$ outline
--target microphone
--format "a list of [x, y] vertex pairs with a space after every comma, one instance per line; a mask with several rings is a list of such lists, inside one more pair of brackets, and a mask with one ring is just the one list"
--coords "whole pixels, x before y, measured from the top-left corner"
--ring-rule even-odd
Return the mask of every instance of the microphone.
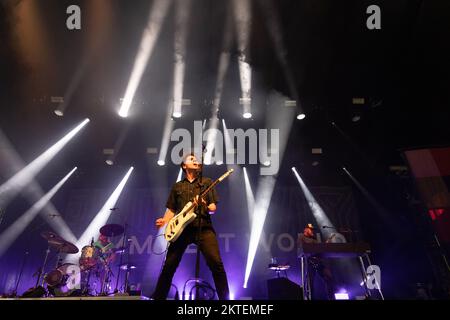
[[114, 207], [112, 208], [108, 209], [112, 211], [119, 209], [118, 208], [118, 207]]
[[326, 228], [332, 229], [336, 229], [334, 227], [328, 226], [323, 226], [321, 227], [325, 229]]

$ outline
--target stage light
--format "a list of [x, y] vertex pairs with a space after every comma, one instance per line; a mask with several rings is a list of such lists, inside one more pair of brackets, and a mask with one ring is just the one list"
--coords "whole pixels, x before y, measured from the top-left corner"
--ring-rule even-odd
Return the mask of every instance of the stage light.
[[300, 120], [302, 120], [306, 118], [306, 115], [304, 113], [300, 113], [297, 115], [297, 119]]
[[58, 116], [62, 117], [64, 114], [65, 113], [61, 110], [58, 109], [54, 110], [54, 113]]
[[182, 116], [181, 112], [173, 112], [172, 116], [175, 118], [181, 118]]
[[244, 112], [246, 113], [243, 113], [243, 118], [248, 119], [252, 117], [252, 113], [248, 112]]
[[266, 166], [270, 166], [271, 165], [271, 161], [264, 161], [263, 165]]
[[354, 115], [352, 118], [352, 122], [358, 122], [361, 118], [361, 116], [359, 115]]
[[136, 56], [130, 77], [121, 106], [118, 113], [122, 117], [127, 117], [129, 113], [129, 110], [142, 77], [152, 52], [168, 9], [172, 1], [162, 0], [155, 0], [152, 5], [147, 25], [143, 33], [139, 47], [139, 50]]
[[164, 166], [165, 165], [165, 161], [163, 160], [158, 160], [157, 163], [159, 166]]
[[[96, 238], [99, 234], [99, 230], [102, 226], [106, 224], [110, 216], [111, 212], [111, 208], [114, 208], [134, 168], [130, 166], [130, 168], [117, 186], [93, 219], [83, 233], [76, 243], [76, 247], [80, 248], [90, 243], [92, 238]], [[78, 261], [79, 256], [80, 258], [81, 251], [80, 254], [68, 256], [66, 260], [68, 262], [74, 261]]]
[[3, 254], [9, 247], [26, 228], [36, 216], [47, 204], [50, 200], [64, 184], [75, 171], [78, 167], [75, 167], [49, 191], [38, 201], [28, 210], [0, 235], [0, 256], [4, 255]]
[[34, 178], [62, 149], [90, 120], [86, 119], [57, 142], [38, 157], [17, 173], [2, 185], [0, 187], [0, 207], [5, 207], [13, 197], [32, 181]]
[[335, 296], [335, 300], [349, 300], [349, 297], [348, 293], [335, 293], [334, 296]]
[[114, 164], [113, 160], [109, 159], [108, 159], [104, 162], [107, 162], [105, 163], [111, 166]]

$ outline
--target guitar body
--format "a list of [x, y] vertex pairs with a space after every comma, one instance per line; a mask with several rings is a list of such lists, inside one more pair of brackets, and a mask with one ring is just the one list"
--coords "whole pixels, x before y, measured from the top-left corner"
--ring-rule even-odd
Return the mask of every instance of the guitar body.
[[180, 213], [176, 215], [168, 222], [166, 227], [164, 236], [167, 242], [172, 242], [176, 241], [183, 231], [187, 225], [191, 223], [195, 219], [197, 215], [194, 213], [195, 207], [190, 200], [184, 207]]
[[[197, 214], [194, 213], [196, 206], [193, 201], [189, 201], [178, 214], [173, 217], [167, 224], [165, 231], [164, 236], [167, 241], [171, 243], [177, 240], [187, 225], [189, 224], [196, 218]], [[215, 181], [205, 190], [199, 195], [199, 199], [201, 199], [216, 185], [231, 174], [235, 170], [231, 169], [224, 174]]]

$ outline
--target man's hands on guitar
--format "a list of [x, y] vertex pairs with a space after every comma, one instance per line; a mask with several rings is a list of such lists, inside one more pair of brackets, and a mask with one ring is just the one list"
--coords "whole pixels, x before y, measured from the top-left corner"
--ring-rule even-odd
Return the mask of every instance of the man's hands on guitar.
[[196, 206], [198, 206], [200, 204], [204, 206], [207, 206], [207, 203], [202, 197], [200, 202], [199, 200], [199, 196], [197, 195], [194, 199], [194, 201], [193, 201]]
[[173, 218], [175, 214], [172, 210], [168, 209], [167, 209], [163, 217], [159, 218], [155, 221], [155, 226], [159, 228], [160, 227], [164, 226], [167, 223]]
[[[216, 207], [215, 203], [212, 203], [208, 205], [206, 201], [202, 198], [201, 199], [201, 204], [207, 208], [210, 213], [214, 213], [216, 211]], [[194, 199], [194, 203], [197, 207], [199, 204], [199, 200], [197, 195]]]
[[169, 221], [167, 221], [163, 218], [158, 218], [155, 223], [156, 227], [161, 227], [167, 223]]

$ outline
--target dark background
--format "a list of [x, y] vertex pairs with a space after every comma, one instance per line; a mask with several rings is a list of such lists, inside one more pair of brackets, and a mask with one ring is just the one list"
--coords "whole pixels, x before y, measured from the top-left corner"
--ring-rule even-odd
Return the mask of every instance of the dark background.
[[[238, 52], [234, 36], [230, 65], [225, 81], [219, 117], [225, 119], [229, 128], [265, 128], [268, 102], [275, 95], [298, 100], [308, 117], [303, 121], [295, 120], [291, 129], [266, 223], [268, 234], [281, 219], [283, 226], [273, 232], [298, 233], [312, 217], [290, 167], [296, 166], [309, 188], [344, 190], [350, 193], [355, 205], [345, 208], [354, 215], [362, 238], [372, 244], [374, 261], [382, 266], [386, 297], [392, 298], [414, 298], [416, 283], [439, 283], [433, 273], [432, 262], [427, 257], [429, 228], [410, 174], [389, 170], [390, 166], [406, 164], [401, 151], [410, 148], [449, 145], [448, 115], [450, 74], [449, 50], [450, 8], [448, 1], [302, 1], [251, 1], [252, 23], [248, 58], [253, 72], [252, 94], [253, 117], [250, 121], [241, 117], [239, 72], [237, 64]], [[156, 166], [157, 155], [145, 154], [148, 147], [159, 148], [172, 84], [173, 64], [174, 4], [170, 9], [137, 92], [131, 116], [125, 120], [116, 116], [119, 102], [124, 93], [152, 1], [105, 1], [94, 4], [90, 1], [2, 1], [0, 8], [0, 128], [27, 164], [82, 119], [89, 117], [91, 122], [35, 179], [47, 191], [76, 164], [79, 168], [75, 175], [53, 199], [53, 203], [78, 237], [131, 164], [136, 168], [119, 203], [121, 218], [111, 218], [112, 222], [139, 214], [144, 223], [137, 227], [142, 234], [154, 233], [153, 220], [163, 212], [166, 195], [178, 172], [177, 165]], [[190, 19], [186, 52], [186, 72], [183, 97], [191, 99], [192, 105], [185, 108], [185, 116], [175, 122], [175, 128], [192, 128], [192, 121], [209, 118], [209, 102], [213, 97], [226, 16], [231, 13], [229, 1], [194, 0]], [[238, 173], [230, 191], [225, 183], [218, 188], [222, 196], [218, 228], [223, 232], [249, 233], [242, 175]], [[3, 257], [1, 267], [19, 266], [27, 237], [36, 242], [36, 262], [45, 246], [37, 233], [47, 228], [39, 216]], [[287, 64], [295, 84], [295, 93], [290, 89], [268, 29], [268, 12], [278, 17]], [[63, 118], [54, 116], [50, 96], [62, 96], [80, 68], [84, 70]], [[4, 230], [30, 206], [25, 197], [19, 196], [7, 208], [0, 230]], [[82, 8], [82, 28], [79, 32], [65, 29], [66, 7], [77, 3]], [[114, 166], [106, 166], [103, 148], [113, 148], [121, 132], [126, 126], [130, 126]], [[366, 7], [372, 4], [380, 5], [382, 15], [382, 30], [366, 29]], [[245, 239], [236, 245], [241, 249], [228, 264], [242, 277], [248, 244]], [[379, 208], [370, 203], [342, 170], [342, 166], [346, 167], [377, 201]], [[70, 213], [74, 197], [81, 201], [95, 201], [78, 216]], [[207, 167], [205, 174], [214, 178], [226, 170], [224, 165]], [[259, 172], [256, 164], [248, 167], [255, 192]], [[133, 207], [128, 202], [138, 194], [151, 199]], [[288, 190], [296, 206], [280, 200], [281, 190]], [[33, 2], [34, 14], [24, 15], [20, 8]], [[20, 28], [31, 16], [34, 22], [25, 35]], [[352, 105], [352, 97], [365, 97], [364, 105]], [[2, 181], [6, 181], [12, 173], [1, 165]], [[264, 270], [268, 262], [257, 255], [256, 263]], [[323, 155], [311, 155], [311, 148], [323, 148]], [[229, 196], [232, 192], [242, 194], [241, 202]], [[356, 112], [362, 115], [360, 122], [351, 121]], [[323, 204], [323, 192], [317, 191], [316, 198]], [[230, 262], [240, 256], [241, 266]], [[260, 286], [246, 295], [256, 296]], [[231, 222], [224, 217], [231, 212], [234, 217]], [[148, 291], [153, 287], [152, 279], [147, 282]], [[4, 290], [11, 290], [3, 280]]]

